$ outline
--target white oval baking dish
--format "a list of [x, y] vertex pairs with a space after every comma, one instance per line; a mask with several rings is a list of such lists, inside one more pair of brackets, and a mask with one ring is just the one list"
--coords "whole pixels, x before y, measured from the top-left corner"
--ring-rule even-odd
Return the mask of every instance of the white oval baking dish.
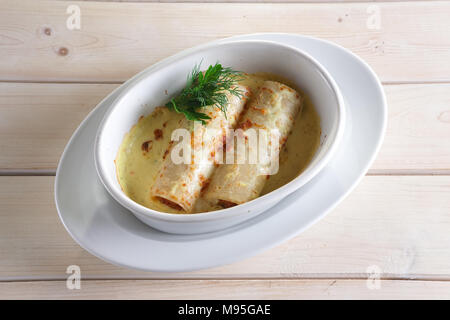
[[[311, 180], [328, 162], [338, 147], [345, 123], [345, 108], [342, 96], [336, 84], [329, 74], [314, 58], [298, 49], [270, 41], [246, 40], [230, 40], [218, 43], [208, 44], [184, 51], [181, 55], [170, 57], [143, 71], [127, 82], [127, 87], [109, 108], [98, 130], [95, 143], [95, 164], [101, 181], [113, 198], [130, 211], [140, 220], [150, 226], [165, 232], [183, 234], [192, 234], [216, 231], [235, 225], [256, 216], [275, 205], [279, 201]], [[267, 72], [279, 75], [291, 80], [310, 97], [321, 119], [321, 143], [309, 166], [294, 180], [272, 192], [247, 203], [226, 209], [210, 212], [191, 214], [174, 214], [156, 211], [145, 207], [135, 202], [125, 195], [118, 183], [114, 161], [124, 136], [138, 120], [140, 116], [150, 114], [156, 106], [163, 105], [168, 99], [167, 90], [170, 96], [184, 88], [187, 74], [201, 61], [204, 67], [219, 62], [226, 66], [249, 73], [258, 72]]]

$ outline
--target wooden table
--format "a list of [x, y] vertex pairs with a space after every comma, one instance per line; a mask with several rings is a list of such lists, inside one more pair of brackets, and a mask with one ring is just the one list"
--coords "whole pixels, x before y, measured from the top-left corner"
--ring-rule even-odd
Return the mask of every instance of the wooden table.
[[[256, 0], [248, 3], [149, 3], [131, 3], [0, 0], [0, 298], [358, 298], [450, 298], [450, 1], [369, 2], [337, 1], [329, 3], [292, 1], [288, 3], [262, 3]], [[54, 174], [59, 158], [70, 136], [90, 110], [104, 97], [132, 75], [161, 59], [186, 48], [218, 38], [254, 32], [288, 32], [315, 36], [333, 41], [355, 52], [372, 66], [383, 82], [389, 105], [389, 123], [383, 147], [376, 161], [356, 190], [327, 217], [297, 237], [275, 248], [239, 263], [198, 272], [171, 274], [139, 272], [113, 266], [87, 253], [72, 240], [58, 219], [53, 197]], [[80, 291], [66, 289], [67, 269], [69, 265], [80, 265], [82, 278]], [[68, 30], [68, 5], [77, 5], [81, 13], [81, 29]], [[370, 274], [375, 266], [382, 274], [379, 282]]]

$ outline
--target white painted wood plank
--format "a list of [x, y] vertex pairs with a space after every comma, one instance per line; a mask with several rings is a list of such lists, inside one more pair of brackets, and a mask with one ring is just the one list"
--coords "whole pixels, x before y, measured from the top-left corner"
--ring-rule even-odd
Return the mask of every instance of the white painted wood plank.
[[[66, 84], [0, 83], [0, 173], [33, 174], [54, 173], [61, 154], [69, 138], [87, 114], [110, 92], [119, 85], [115, 84]], [[440, 174], [450, 172], [450, 99], [450, 84], [426, 84], [422, 85], [385, 85], [389, 108], [388, 128], [382, 149], [370, 171], [373, 174], [417, 173]]]
[[53, 177], [0, 177], [0, 280], [66, 279], [66, 270], [69, 265], [79, 265], [84, 279], [145, 279], [178, 278], [203, 279], [324, 278], [366, 278], [368, 266], [379, 266], [383, 279], [411, 279], [450, 280], [450, 253], [448, 249], [450, 221], [450, 176], [368, 176], [346, 200], [324, 219], [297, 237], [277, 247], [251, 258], [226, 266], [196, 272], [171, 274], [142, 272], [115, 267], [92, 256], [77, 245], [69, 236], [59, 221], [53, 201]]
[[262, 299], [401, 299], [450, 299], [450, 281], [398, 281], [386, 280], [380, 281], [380, 289], [369, 289], [365, 280], [229, 280], [122, 280], [120, 281], [81, 281], [81, 290], [67, 290], [65, 281], [21, 282], [0, 283], [0, 299]]
[[287, 32], [314, 36], [333, 41], [353, 51], [367, 61], [376, 71], [383, 81], [450, 81], [450, 41], [447, 36], [450, 32], [450, 3], [430, 1], [377, 3], [375, 9], [380, 15], [379, 24], [367, 26], [369, 19], [374, 13], [372, 3], [278, 3], [273, 4], [237, 3], [139, 3], [69, 2], [81, 8], [81, 30], [69, 30], [66, 26], [68, 2], [21, 0], [23, 1], [5, 0], [0, 3], [0, 57], [0, 80], [64, 81], [124, 81], [147, 66], [181, 50], [216, 39], [241, 34], [263, 32]]

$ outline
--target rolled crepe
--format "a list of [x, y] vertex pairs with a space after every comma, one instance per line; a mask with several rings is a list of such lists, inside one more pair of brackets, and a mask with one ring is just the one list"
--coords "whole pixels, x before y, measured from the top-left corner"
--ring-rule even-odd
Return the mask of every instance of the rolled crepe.
[[162, 166], [154, 183], [150, 191], [152, 197], [154, 197], [162, 203], [172, 208], [188, 213], [192, 212], [195, 202], [200, 196], [201, 191], [208, 183], [210, 177], [215, 167], [216, 151], [223, 148], [223, 139], [229, 129], [235, 128], [239, 117], [242, 111], [250, 91], [247, 87], [239, 85], [235, 87], [242, 92], [242, 96], [240, 97], [227, 93], [228, 104], [225, 117], [223, 112], [215, 106], [207, 106], [202, 112], [206, 113], [210, 118], [205, 125], [185, 119], [180, 123], [180, 127], [190, 131], [191, 145], [191, 155], [197, 155], [190, 162], [175, 164], [171, 156], [171, 153], [177, 145], [173, 141], [163, 156], [164, 158]]
[[[269, 131], [273, 129], [278, 129], [279, 135], [279, 140], [277, 154], [271, 154], [270, 157], [278, 157], [279, 151], [284, 144], [293, 126], [296, 115], [300, 110], [302, 106], [302, 98], [295, 90], [281, 83], [270, 81], [265, 81], [254, 98], [250, 102], [245, 114], [241, 117], [238, 127], [244, 129], [244, 137], [249, 128], [258, 129], [265, 129]], [[248, 155], [243, 164], [223, 164], [218, 167], [212, 176], [211, 181], [204, 193], [203, 198], [213, 206], [229, 207], [247, 202], [256, 198], [259, 196], [269, 176], [263, 172], [267, 164], [248, 161]], [[246, 154], [248, 154], [251, 148], [248, 144], [249, 139], [244, 138]], [[242, 153], [237, 150], [238, 145], [236, 142], [233, 147], [236, 154]]]

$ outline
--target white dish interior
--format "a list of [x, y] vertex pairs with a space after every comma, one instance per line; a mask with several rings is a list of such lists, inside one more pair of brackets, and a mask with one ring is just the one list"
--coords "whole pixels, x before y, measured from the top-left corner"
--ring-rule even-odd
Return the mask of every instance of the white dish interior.
[[[97, 170], [103, 184], [113, 197], [145, 223], [165, 232], [190, 234], [214, 231], [228, 227], [253, 217], [271, 207], [286, 196], [306, 183], [324, 167], [335, 150], [343, 131], [345, 110], [342, 97], [337, 86], [324, 68], [309, 55], [295, 48], [273, 42], [252, 40], [242, 41], [231, 41], [212, 44], [188, 50], [176, 59], [169, 58], [142, 72], [129, 82], [127, 86], [108, 110], [98, 130], [95, 147], [95, 161]], [[321, 143], [312, 161], [304, 172], [288, 184], [264, 196], [239, 206], [218, 211], [188, 215], [163, 213], [143, 207], [126, 196], [121, 189], [117, 178], [114, 160], [125, 135], [142, 115], [150, 114], [155, 107], [163, 105], [185, 86], [187, 76], [195, 65], [202, 62], [203, 68], [218, 61], [228, 67], [249, 73], [260, 72], [267, 72], [279, 75], [292, 81], [310, 97], [321, 119]]]

